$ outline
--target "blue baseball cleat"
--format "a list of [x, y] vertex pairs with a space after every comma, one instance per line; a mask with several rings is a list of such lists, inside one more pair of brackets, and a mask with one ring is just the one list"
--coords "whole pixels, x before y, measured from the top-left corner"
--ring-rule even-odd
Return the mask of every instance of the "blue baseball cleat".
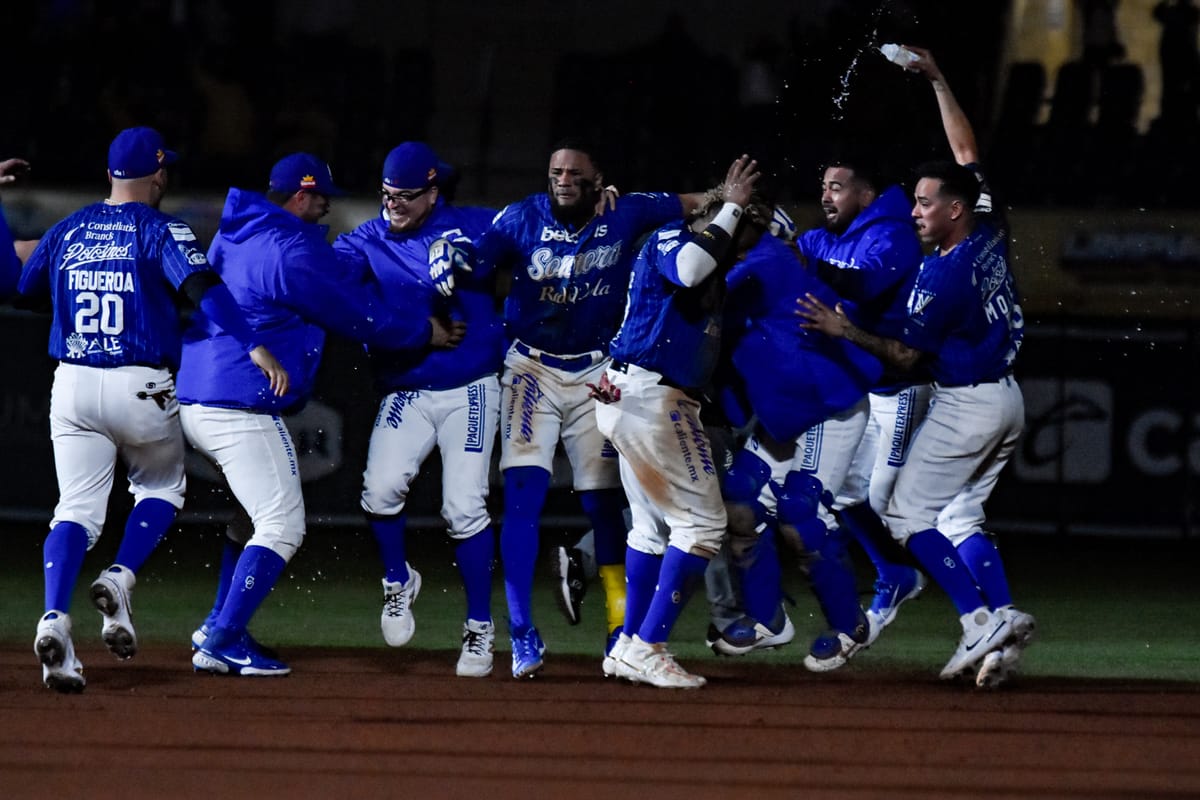
[[269, 656], [257, 647], [253, 639], [244, 633], [233, 641], [222, 643], [213, 641], [219, 638], [211, 633], [203, 645], [193, 655], [192, 660], [194, 671], [243, 676], [284, 676], [290, 674], [290, 668], [284, 662]]
[[510, 628], [510, 636], [512, 651], [512, 674], [515, 679], [532, 678], [541, 670], [544, 664], [543, 657], [545, 650], [545, 645], [535, 627], [529, 626], [524, 633], [520, 634]]
[[844, 666], [853, 655], [866, 647], [870, 628], [867, 616], [860, 610], [858, 614], [858, 622], [851, 632], [831, 630], [821, 634], [812, 643], [809, 654], [804, 658], [804, 666], [809, 670], [815, 672], [828, 672]]
[[867, 613], [870, 624], [870, 633], [866, 646], [872, 645], [885, 627], [895, 620], [899, 607], [906, 601], [917, 598], [921, 594], [927, 583], [926, 576], [919, 570], [905, 567], [901, 567], [885, 578], [882, 574], [874, 585], [875, 594]]
[[795, 636], [794, 626], [781, 605], [777, 610], [775, 618], [768, 624], [761, 623], [749, 616], [744, 616], [720, 631], [714, 625], [710, 625], [705, 643], [718, 655], [739, 656], [759, 649], [772, 649], [788, 644]]

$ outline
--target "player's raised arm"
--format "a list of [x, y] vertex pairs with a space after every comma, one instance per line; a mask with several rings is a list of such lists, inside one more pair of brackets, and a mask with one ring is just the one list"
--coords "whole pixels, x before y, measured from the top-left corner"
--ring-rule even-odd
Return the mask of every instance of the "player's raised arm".
[[908, 69], [923, 74], [929, 79], [937, 100], [941, 117], [948, 142], [957, 164], [971, 164], [979, 162], [979, 154], [975, 134], [972, 126], [945, 79], [932, 54], [928, 49], [905, 45], [907, 49], [920, 56]]

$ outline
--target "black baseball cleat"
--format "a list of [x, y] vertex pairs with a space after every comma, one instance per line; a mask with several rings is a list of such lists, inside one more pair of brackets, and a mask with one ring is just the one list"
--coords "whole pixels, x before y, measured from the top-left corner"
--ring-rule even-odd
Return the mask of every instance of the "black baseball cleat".
[[552, 566], [557, 583], [554, 595], [557, 605], [570, 625], [576, 625], [580, 622], [582, 601], [586, 591], [586, 580], [583, 562], [583, 553], [576, 547], [555, 547], [552, 556]]

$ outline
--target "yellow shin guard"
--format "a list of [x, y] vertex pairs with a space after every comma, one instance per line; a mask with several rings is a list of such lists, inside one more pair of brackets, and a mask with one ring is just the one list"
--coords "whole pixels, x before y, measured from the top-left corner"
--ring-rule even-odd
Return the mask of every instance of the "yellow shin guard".
[[608, 628], [609, 633], [624, 624], [626, 599], [626, 589], [625, 568], [623, 564], [599, 565], [598, 573], [605, 591], [605, 597]]

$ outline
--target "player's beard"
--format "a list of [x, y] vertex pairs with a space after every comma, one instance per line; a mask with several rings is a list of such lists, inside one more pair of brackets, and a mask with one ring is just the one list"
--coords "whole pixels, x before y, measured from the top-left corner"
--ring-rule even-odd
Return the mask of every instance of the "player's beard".
[[581, 182], [575, 185], [579, 192], [579, 196], [569, 204], [561, 204], [554, 192], [554, 187], [550, 186], [550, 210], [555, 219], [562, 224], [580, 228], [594, 216], [595, 207], [599, 197], [600, 190], [591, 183]]

